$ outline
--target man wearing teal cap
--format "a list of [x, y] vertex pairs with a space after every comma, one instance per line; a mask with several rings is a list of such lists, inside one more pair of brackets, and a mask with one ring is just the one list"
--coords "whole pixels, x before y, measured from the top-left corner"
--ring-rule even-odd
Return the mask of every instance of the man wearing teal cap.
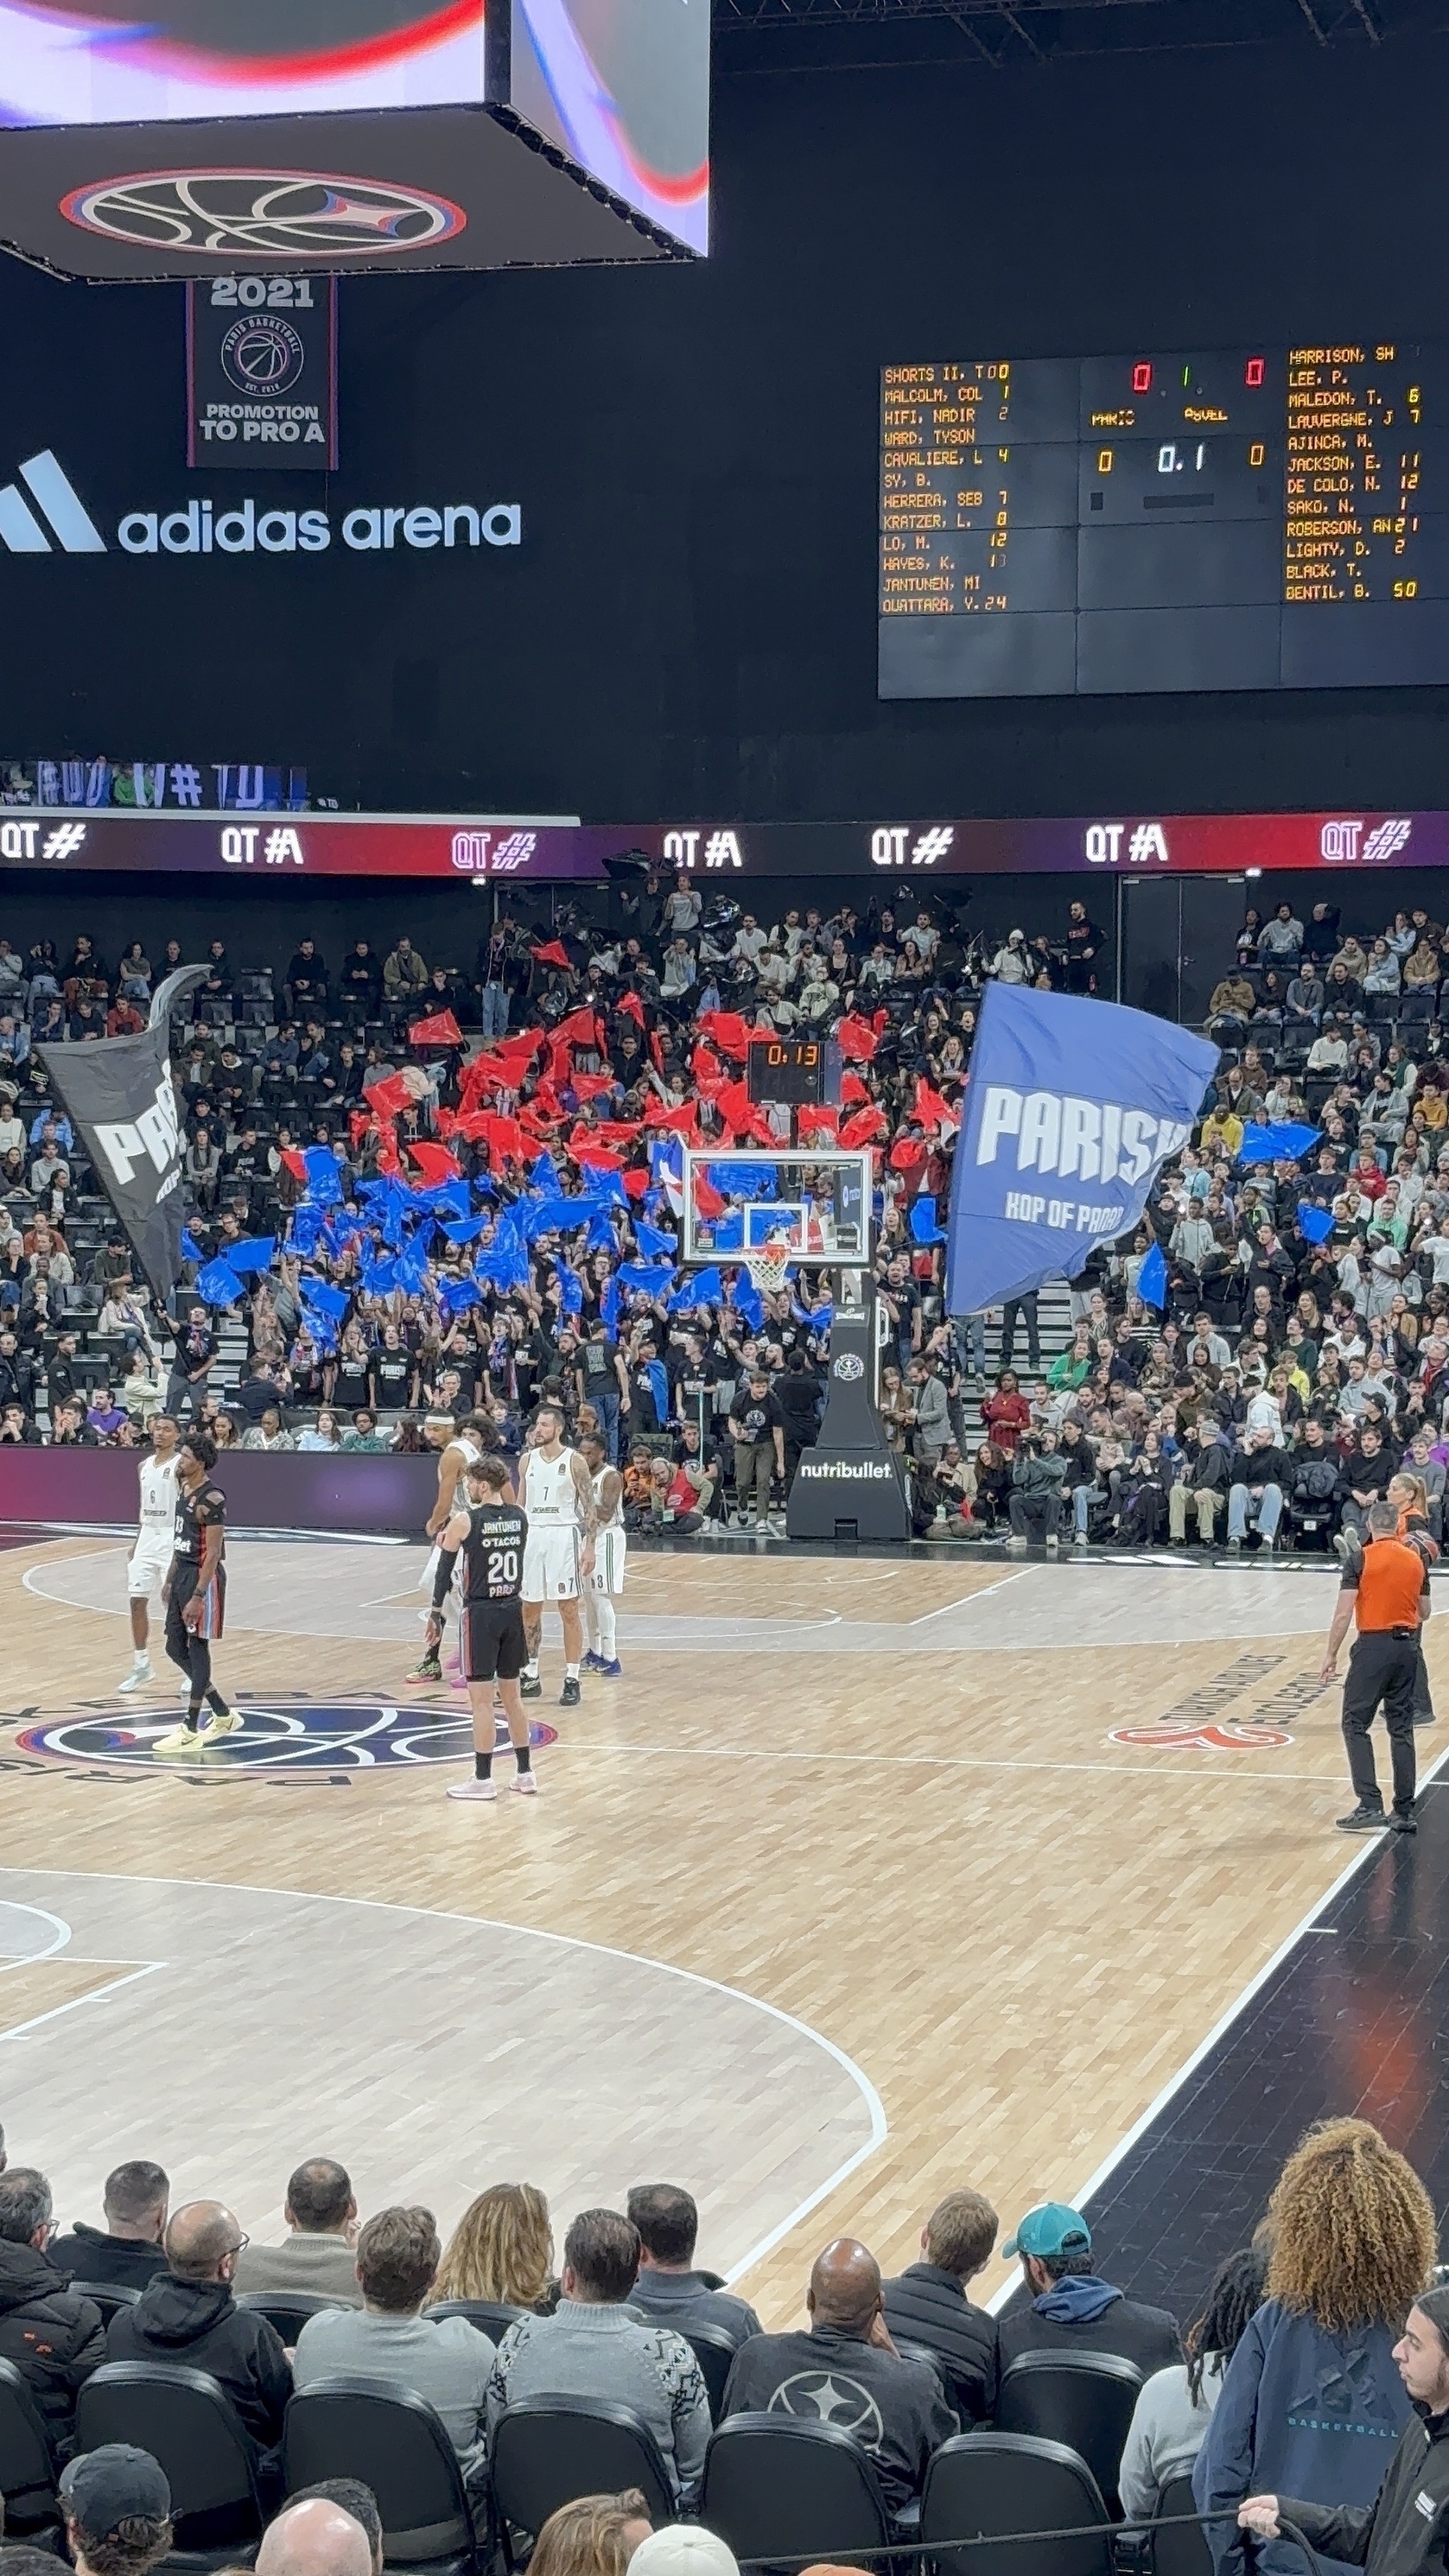
[[1019, 2256], [1030, 2304], [1012, 2306], [998, 2323], [1001, 2373], [1024, 2353], [1042, 2351], [1116, 2354], [1134, 2363], [1144, 2377], [1183, 2360], [1178, 2324], [1168, 2312], [1130, 2299], [1095, 2272], [1090, 2229], [1081, 2214], [1066, 2204], [1049, 2202], [1029, 2210], [1001, 2250], [1005, 2257]]

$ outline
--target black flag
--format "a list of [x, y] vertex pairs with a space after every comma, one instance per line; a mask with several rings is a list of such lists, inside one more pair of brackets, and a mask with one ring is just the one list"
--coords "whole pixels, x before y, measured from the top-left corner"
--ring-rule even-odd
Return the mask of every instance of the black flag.
[[183, 1208], [179, 1119], [169, 1060], [167, 1023], [135, 1036], [35, 1047], [156, 1296], [164, 1303], [181, 1275]]

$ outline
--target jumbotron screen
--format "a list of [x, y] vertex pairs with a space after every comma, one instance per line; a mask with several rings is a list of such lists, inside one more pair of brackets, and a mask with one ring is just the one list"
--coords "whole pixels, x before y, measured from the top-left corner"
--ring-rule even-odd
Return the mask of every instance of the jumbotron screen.
[[[142, 10], [131, 0], [0, 0], [0, 126], [74, 127], [482, 104], [486, 98], [484, 0], [248, 0], [161, 0]], [[619, 197], [696, 250], [708, 246], [709, 0], [513, 0], [511, 105]]]

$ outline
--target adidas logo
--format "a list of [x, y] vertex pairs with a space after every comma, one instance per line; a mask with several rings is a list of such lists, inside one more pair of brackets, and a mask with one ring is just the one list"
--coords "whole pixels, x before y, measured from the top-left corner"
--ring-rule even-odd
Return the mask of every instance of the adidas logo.
[[53, 552], [51, 538], [19, 486], [23, 482], [64, 553], [93, 554], [109, 550], [53, 452], [45, 449], [19, 466], [19, 481], [0, 488], [0, 540], [11, 553]]

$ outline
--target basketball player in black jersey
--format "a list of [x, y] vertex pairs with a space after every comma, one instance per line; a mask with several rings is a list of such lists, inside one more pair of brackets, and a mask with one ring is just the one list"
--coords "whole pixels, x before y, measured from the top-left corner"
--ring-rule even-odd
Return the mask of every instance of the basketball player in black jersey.
[[473, 1717], [474, 1778], [448, 1788], [449, 1798], [492, 1803], [498, 1794], [491, 1775], [495, 1739], [494, 1688], [502, 1705], [516, 1759], [515, 1791], [536, 1795], [527, 1722], [518, 1681], [528, 1656], [520, 1600], [527, 1519], [511, 1495], [508, 1465], [502, 1458], [489, 1455], [467, 1465], [461, 1491], [462, 1508], [455, 1508], [441, 1535], [441, 1554], [434, 1587], [434, 1613], [440, 1622], [451, 1579], [453, 1554], [461, 1555], [463, 1581], [461, 1622], [462, 1667]]
[[[226, 1579], [224, 1560], [225, 1495], [211, 1479], [218, 1453], [206, 1433], [192, 1429], [179, 1446], [177, 1469], [175, 1551], [162, 1591], [166, 1607], [166, 1653], [189, 1678], [188, 1710], [183, 1724], [159, 1740], [153, 1749], [158, 1755], [195, 1754], [240, 1728], [241, 1721], [212, 1683], [210, 1646], [223, 1633]], [[203, 1700], [210, 1713], [204, 1727], [199, 1724]]]

